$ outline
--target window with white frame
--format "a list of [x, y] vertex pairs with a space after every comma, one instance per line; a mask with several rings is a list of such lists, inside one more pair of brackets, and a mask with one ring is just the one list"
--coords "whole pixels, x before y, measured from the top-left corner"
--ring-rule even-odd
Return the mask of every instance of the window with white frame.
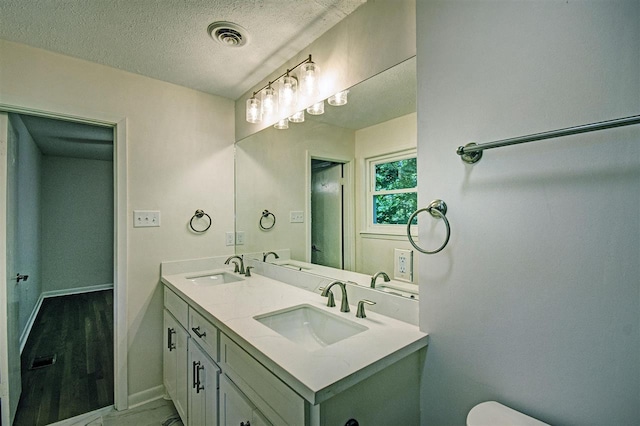
[[[368, 229], [373, 232], [386, 233], [405, 233], [407, 222], [412, 213], [417, 210], [417, 158], [415, 149], [398, 153], [386, 155], [367, 159], [367, 164], [369, 172], [367, 185], [368, 205]], [[416, 224], [415, 218], [413, 224]]]

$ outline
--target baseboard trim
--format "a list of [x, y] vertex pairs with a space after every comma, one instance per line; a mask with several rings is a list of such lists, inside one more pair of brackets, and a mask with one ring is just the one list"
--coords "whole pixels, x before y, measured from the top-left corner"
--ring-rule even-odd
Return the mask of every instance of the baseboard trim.
[[113, 289], [115, 285], [111, 284], [105, 284], [60, 290], [54, 290], [41, 293], [20, 336], [20, 354], [22, 354], [29, 335], [35, 322], [36, 317], [40, 310], [43, 302], [45, 298], [79, 294]]
[[37, 300], [20, 337], [20, 354], [22, 354], [27, 341], [28, 337], [31, 332], [33, 326], [38, 313], [42, 305], [44, 298], [42, 292]]
[[42, 295], [43, 298], [63, 296], [101, 291], [113, 289], [114, 287], [113, 283], [108, 284], [104, 284], [92, 286], [80, 287], [68, 289], [54, 290], [43, 292]]
[[165, 389], [164, 385], [160, 385], [128, 396], [128, 408], [131, 409], [159, 399], [163, 398], [165, 394]]

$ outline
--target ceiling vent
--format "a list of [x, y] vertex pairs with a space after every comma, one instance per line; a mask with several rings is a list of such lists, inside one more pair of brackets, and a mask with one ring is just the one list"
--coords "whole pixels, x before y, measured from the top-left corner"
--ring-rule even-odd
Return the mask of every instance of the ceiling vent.
[[207, 30], [210, 36], [216, 41], [228, 47], [239, 47], [245, 45], [248, 41], [248, 36], [245, 29], [238, 25], [230, 22], [218, 21], [209, 25]]

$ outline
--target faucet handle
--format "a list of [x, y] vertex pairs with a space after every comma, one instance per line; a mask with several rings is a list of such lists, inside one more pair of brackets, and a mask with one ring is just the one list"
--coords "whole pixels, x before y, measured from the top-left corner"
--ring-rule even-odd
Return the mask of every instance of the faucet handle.
[[247, 266], [245, 269], [246, 273], [245, 271], [245, 276], [247, 277], [251, 277], [251, 275], [250, 270], [254, 268], [253, 266]]
[[328, 307], [336, 307], [335, 300], [332, 290], [327, 290], [325, 293], [325, 287], [320, 287], [319, 289], [322, 293], [320, 294], [324, 296], [326, 292], [326, 296], [328, 297], [327, 304]]
[[239, 271], [239, 266], [238, 262], [234, 261], [231, 262], [234, 264], [234, 273], [238, 273]]
[[374, 305], [377, 303], [369, 300], [363, 299], [358, 302], [357, 309], [356, 317], [359, 318], [366, 318], [365, 310], [364, 305], [365, 303], [369, 305]]

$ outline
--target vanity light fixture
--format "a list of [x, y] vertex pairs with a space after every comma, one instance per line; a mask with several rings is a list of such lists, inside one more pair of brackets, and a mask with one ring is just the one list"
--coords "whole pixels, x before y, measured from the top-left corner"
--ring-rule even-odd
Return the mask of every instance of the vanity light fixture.
[[346, 105], [348, 101], [347, 96], [349, 92], [349, 90], [346, 90], [339, 92], [331, 96], [327, 99], [329, 105], [334, 106], [339, 106]]
[[320, 115], [324, 113], [324, 100], [321, 101], [316, 103], [307, 108], [307, 113], [314, 115]]
[[305, 96], [312, 97], [316, 95], [318, 91], [318, 86], [317, 82], [320, 72], [318, 65], [316, 64], [309, 57], [309, 61], [301, 65], [300, 70], [300, 75], [301, 91]]
[[262, 111], [264, 115], [272, 115], [278, 111], [278, 107], [277, 94], [275, 89], [269, 84], [262, 93]]
[[286, 118], [279, 120], [274, 126], [274, 128], [281, 130], [288, 129], [289, 125], [288, 127], [289, 120]]
[[[318, 93], [319, 68], [312, 60], [311, 53], [308, 58], [291, 68], [253, 93], [251, 97], [246, 103], [246, 120], [250, 123], [258, 123], [262, 121], [263, 115], [267, 115], [275, 113], [279, 110], [284, 111], [296, 108], [298, 103], [298, 78], [293, 73], [296, 69], [300, 68], [300, 72], [299, 76], [302, 81], [303, 94], [306, 96], [312, 96]], [[276, 82], [278, 90], [276, 94]], [[255, 96], [261, 94], [260, 98]]]
[[247, 100], [246, 105], [246, 121], [250, 123], [258, 123], [262, 121], [262, 114], [261, 101], [255, 97], [255, 93], [251, 98]]
[[297, 97], [298, 93], [297, 84], [297, 77], [289, 75], [288, 71], [285, 76], [283, 76], [280, 82], [279, 93], [279, 98], [282, 105], [283, 109], [294, 108], [297, 104]]
[[302, 110], [298, 112], [297, 112], [290, 117], [288, 118], [289, 122], [296, 123], [301, 123], [305, 121], [305, 112], [306, 111]]

